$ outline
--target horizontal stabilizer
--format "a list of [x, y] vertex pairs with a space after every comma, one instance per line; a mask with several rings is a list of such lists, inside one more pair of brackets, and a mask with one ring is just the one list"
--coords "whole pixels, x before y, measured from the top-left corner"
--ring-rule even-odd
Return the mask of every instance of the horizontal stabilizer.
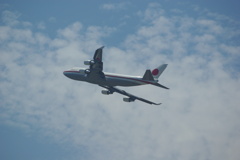
[[155, 81], [154, 80], [154, 79], [150, 70], [146, 70], [145, 75], [144, 73], [143, 80]]
[[166, 89], [170, 89], [158, 83], [154, 83], [151, 85], [153, 85]]

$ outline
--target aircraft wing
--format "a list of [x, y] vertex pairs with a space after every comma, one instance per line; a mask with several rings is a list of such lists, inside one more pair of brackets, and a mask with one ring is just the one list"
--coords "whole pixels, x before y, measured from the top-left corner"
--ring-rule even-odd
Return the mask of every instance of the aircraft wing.
[[110, 86], [105, 86], [99, 85], [102, 87], [108, 89], [109, 92], [112, 93], [116, 92], [118, 93], [126, 96], [130, 98], [126, 98], [126, 100], [124, 97], [124, 101], [129, 102], [135, 101], [137, 98], [137, 100], [150, 104], [159, 105], [162, 103], [155, 103], [148, 100], [144, 99], [140, 97], [138, 97], [129, 93], [126, 92], [126, 91], [118, 89], [118, 88]]
[[90, 61], [94, 63], [90, 63], [90, 67], [89, 67], [87, 76], [95, 81], [101, 81], [99, 80], [103, 81], [105, 80], [105, 76], [103, 72], [102, 73], [103, 69], [102, 55], [102, 51], [104, 47], [103, 45], [100, 49], [99, 47], [95, 52], [94, 57], [93, 55], [93, 59], [94, 60]]
[[103, 45], [102, 47], [96, 50], [94, 55], [93, 58], [94, 64], [93, 62], [90, 66], [90, 70], [98, 71], [102, 71], [103, 69], [102, 55], [102, 51], [104, 47]]

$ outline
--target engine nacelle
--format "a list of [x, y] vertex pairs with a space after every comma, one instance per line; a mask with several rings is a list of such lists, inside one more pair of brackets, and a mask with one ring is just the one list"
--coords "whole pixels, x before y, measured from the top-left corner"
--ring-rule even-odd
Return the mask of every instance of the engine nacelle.
[[102, 90], [102, 94], [107, 95], [111, 94], [113, 93], [108, 90]]
[[95, 63], [93, 60], [86, 60], [88, 61], [84, 61], [84, 65], [91, 65]]
[[131, 98], [123, 98], [123, 101], [126, 102], [133, 102], [135, 100]]
[[87, 68], [84, 72], [86, 73], [84, 74], [89, 74], [91, 71], [88, 69]]

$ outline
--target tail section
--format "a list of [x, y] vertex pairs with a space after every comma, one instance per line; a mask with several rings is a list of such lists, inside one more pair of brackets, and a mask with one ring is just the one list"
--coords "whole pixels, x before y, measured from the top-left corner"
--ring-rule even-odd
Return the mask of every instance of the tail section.
[[158, 80], [159, 77], [166, 68], [167, 66], [167, 64], [162, 64], [164, 65], [161, 65], [153, 70], [152, 69], [152, 73], [150, 70], [146, 70], [146, 71], [142, 79], [145, 80], [154, 82], [149, 84], [151, 84], [165, 89], [169, 89], [169, 88], [162, 85], [158, 83], [157, 84]]
[[159, 77], [166, 68], [167, 66], [167, 64], [162, 64], [164, 65], [161, 65], [158, 67], [152, 70], [152, 72], [151, 72], [153, 76], [154, 80], [158, 80]]
[[153, 75], [152, 74], [150, 70], [149, 69], [147, 70], [146, 71], [143, 77], [143, 80], [154, 81]]

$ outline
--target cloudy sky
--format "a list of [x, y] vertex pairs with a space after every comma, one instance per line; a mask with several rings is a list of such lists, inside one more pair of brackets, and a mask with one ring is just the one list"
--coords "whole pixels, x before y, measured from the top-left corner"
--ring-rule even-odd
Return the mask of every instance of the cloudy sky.
[[[240, 5], [238, 0], [212, 0], [180, 1], [174, 0], [150, 1], [138, 0], [122, 1], [72, 0], [64, 1], [0, 0], [0, 7], [0, 118], [0, 159], [9, 160], [21, 159], [42, 160], [50, 160], [54, 159], [65, 160], [144, 160], [148, 159], [155, 160], [163, 159], [168, 160], [184, 159], [189, 160], [213, 160], [220, 159], [237, 160], [240, 156], [240, 92]], [[107, 96], [101, 94], [102, 89], [97, 86], [82, 82], [73, 81], [63, 76], [62, 71], [75, 66], [84, 68], [83, 61], [92, 58], [94, 51], [102, 45], [106, 46], [104, 50], [104, 71], [133, 75], [143, 75], [146, 69], [151, 69], [166, 62], [168, 66], [160, 78], [160, 83], [171, 89], [167, 90], [152, 86], [146, 86], [123, 88], [127, 91], [150, 100], [163, 103], [161, 106], [153, 106], [137, 101], [133, 103], [126, 103], [122, 101], [123, 96], [115, 94]]]

